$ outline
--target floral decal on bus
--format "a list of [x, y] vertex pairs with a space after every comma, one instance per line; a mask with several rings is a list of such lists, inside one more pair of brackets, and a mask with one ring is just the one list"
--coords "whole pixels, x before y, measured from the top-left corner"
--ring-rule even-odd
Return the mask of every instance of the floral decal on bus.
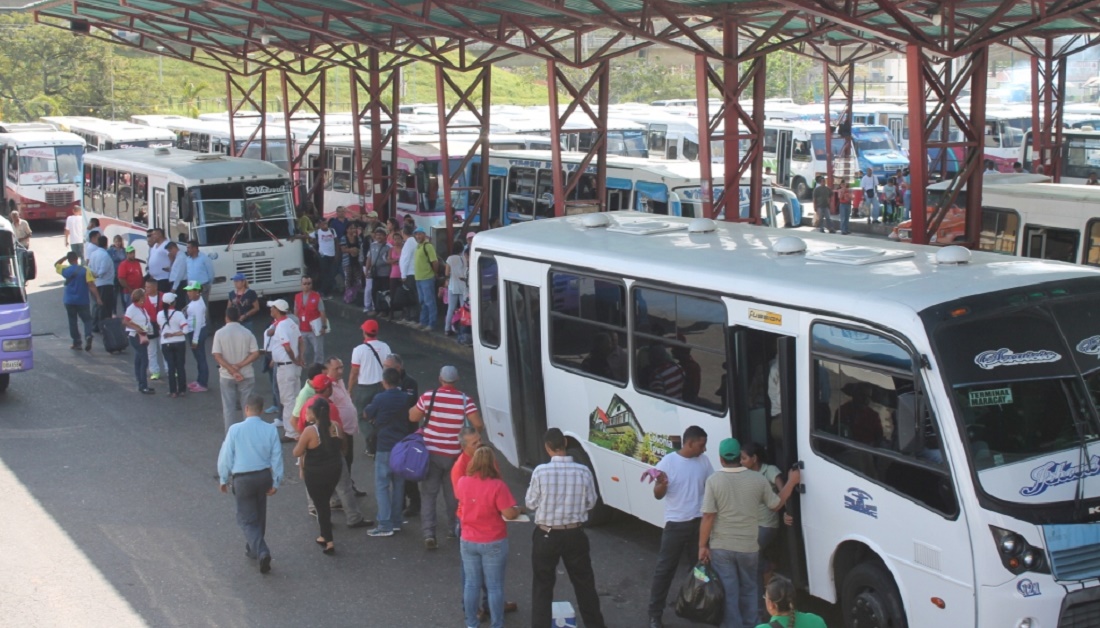
[[630, 406], [618, 396], [614, 394], [606, 410], [597, 406], [590, 415], [590, 427], [588, 440], [598, 446], [652, 465], [657, 464], [664, 456], [678, 449], [680, 437], [675, 435], [665, 435], [645, 432], [642, 428]]

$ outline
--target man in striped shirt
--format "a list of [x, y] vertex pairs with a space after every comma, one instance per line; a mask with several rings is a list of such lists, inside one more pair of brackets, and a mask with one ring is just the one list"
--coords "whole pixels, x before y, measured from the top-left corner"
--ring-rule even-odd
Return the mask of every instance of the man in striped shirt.
[[439, 378], [440, 388], [424, 393], [409, 411], [409, 420], [416, 424], [427, 418], [423, 436], [430, 455], [430, 462], [427, 477], [420, 482], [421, 502], [421, 522], [425, 548], [433, 549], [437, 548], [436, 531], [436, 505], [439, 492], [443, 491], [448, 527], [447, 538], [456, 538], [457, 516], [457, 503], [450, 480], [450, 472], [461, 451], [457, 437], [467, 419], [475, 430], [480, 431], [483, 427], [483, 421], [477, 407], [470, 398], [454, 386], [459, 379], [457, 367], [448, 365], [441, 369]]
[[535, 511], [532, 552], [533, 574], [531, 628], [550, 628], [552, 603], [558, 562], [563, 562], [573, 587], [585, 628], [605, 628], [591, 562], [589, 541], [582, 527], [598, 498], [592, 473], [585, 465], [575, 462], [567, 455], [568, 439], [558, 428], [551, 428], [545, 433], [544, 446], [552, 461], [535, 468], [525, 500], [527, 508]]

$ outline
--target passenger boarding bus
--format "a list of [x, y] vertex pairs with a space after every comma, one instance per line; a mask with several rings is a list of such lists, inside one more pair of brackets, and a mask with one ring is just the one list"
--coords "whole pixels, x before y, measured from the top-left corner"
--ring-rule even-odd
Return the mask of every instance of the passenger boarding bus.
[[17, 209], [24, 220], [65, 219], [80, 201], [82, 180], [81, 176], [85, 142], [76, 134], [52, 131], [28, 131], [0, 134], [0, 167], [5, 174], [0, 208], [7, 216]]
[[[1085, 183], [1090, 173], [1100, 174], [1100, 131], [1080, 129], [1062, 129], [1062, 143], [1059, 162], [1061, 183]], [[1036, 155], [1033, 149], [1033, 136], [1030, 130], [1024, 136], [1019, 158], [1024, 168], [1031, 171]], [[1051, 175], [1055, 173], [1045, 173]]]
[[30, 371], [33, 367], [31, 317], [26, 282], [34, 279], [36, 270], [33, 255], [16, 240], [13, 225], [6, 219], [0, 216], [0, 394], [9, 387], [11, 373]]
[[[74, 117], [68, 119], [64, 129], [85, 139], [87, 152], [102, 150], [145, 147], [152, 148], [172, 145], [175, 136], [165, 129], [125, 122], [101, 120], [96, 118]], [[46, 122], [52, 118], [41, 118]]]
[[780, 470], [800, 465], [803, 488], [787, 538], [794, 578], [818, 598], [839, 603], [845, 627], [1093, 626], [1100, 611], [1100, 380], [1100, 268], [885, 242], [854, 243], [816, 232], [790, 238], [764, 227], [620, 212], [549, 219], [478, 233], [471, 252], [471, 291], [478, 392], [489, 438], [511, 464], [528, 469], [547, 460], [541, 437], [552, 426], [569, 436], [568, 454], [593, 470], [601, 503], [660, 527], [665, 505], [639, 477], [679, 447], [684, 429], [697, 424], [709, 434], [708, 458], [718, 469], [717, 443], [727, 437], [763, 444]]
[[259, 295], [284, 294], [297, 291], [303, 270], [302, 241], [293, 238], [295, 219], [291, 182], [285, 170], [267, 162], [215, 154], [204, 154], [161, 147], [156, 149], [130, 149], [96, 152], [85, 157], [84, 215], [99, 218], [108, 239], [120, 234], [125, 242], [136, 247], [138, 259], [147, 259], [146, 231], [150, 228], [160, 228], [171, 241], [183, 242], [198, 240], [201, 253], [212, 257], [215, 274], [210, 300], [225, 301], [232, 286], [229, 277], [242, 272]]

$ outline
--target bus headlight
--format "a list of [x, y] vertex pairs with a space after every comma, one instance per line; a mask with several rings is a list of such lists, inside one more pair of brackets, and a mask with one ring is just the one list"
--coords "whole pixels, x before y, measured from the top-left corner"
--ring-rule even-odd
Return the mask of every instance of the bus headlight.
[[25, 338], [21, 339], [5, 340], [2, 343], [2, 348], [4, 352], [21, 352], [30, 351], [32, 346], [32, 342], [31, 338]]
[[1014, 532], [991, 525], [990, 529], [993, 534], [996, 546], [1004, 567], [1012, 573], [1016, 575], [1026, 572], [1049, 573], [1043, 550], [1030, 545], [1022, 536]]

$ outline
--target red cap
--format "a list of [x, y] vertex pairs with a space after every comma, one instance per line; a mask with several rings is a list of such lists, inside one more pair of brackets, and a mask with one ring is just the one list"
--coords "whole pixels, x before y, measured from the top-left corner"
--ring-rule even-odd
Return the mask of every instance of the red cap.
[[372, 336], [376, 336], [378, 333], [378, 323], [375, 319], [371, 319], [364, 322], [361, 326], [362, 331], [366, 334]]
[[328, 389], [333, 381], [326, 375], [324, 374], [318, 374], [309, 381], [313, 389], [318, 392]]

